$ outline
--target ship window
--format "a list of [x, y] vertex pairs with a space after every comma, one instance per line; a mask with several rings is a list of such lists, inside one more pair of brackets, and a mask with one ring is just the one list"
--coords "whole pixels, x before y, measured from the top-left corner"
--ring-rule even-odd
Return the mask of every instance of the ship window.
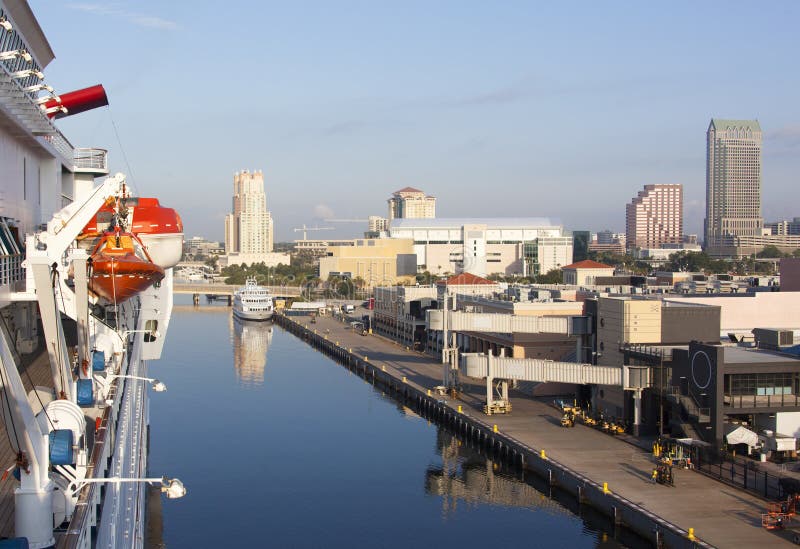
[[147, 320], [145, 323], [145, 327], [144, 342], [146, 343], [153, 342], [157, 339], [158, 335], [157, 329], [158, 327], [158, 320]]

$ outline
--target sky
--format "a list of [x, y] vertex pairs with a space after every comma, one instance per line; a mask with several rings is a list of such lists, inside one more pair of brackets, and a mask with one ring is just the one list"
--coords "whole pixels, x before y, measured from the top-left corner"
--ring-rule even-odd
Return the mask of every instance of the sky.
[[361, 235], [366, 223], [330, 224], [320, 218], [360, 219], [386, 213], [391, 192], [410, 185], [437, 197], [437, 217], [551, 217], [570, 229], [625, 231], [625, 205], [648, 183], [683, 183], [685, 232], [701, 234], [705, 207], [705, 133], [711, 118], [759, 119], [763, 132], [763, 214], [767, 221], [800, 216], [800, 116], [797, 30], [800, 2], [526, 2], [444, 1], [153, 2], [75, 3], [58, 0], [29, 0], [57, 57], [45, 70], [46, 81], [62, 93], [102, 82], [111, 106], [60, 120], [58, 125], [75, 146], [108, 148], [112, 172], [125, 171], [138, 194], [157, 197], [182, 215], [186, 235], [223, 240], [223, 218], [230, 209], [234, 171], [262, 169], [278, 242], [302, 237], [292, 229], [303, 225], [334, 226], [338, 230], [308, 234], [331, 238]]

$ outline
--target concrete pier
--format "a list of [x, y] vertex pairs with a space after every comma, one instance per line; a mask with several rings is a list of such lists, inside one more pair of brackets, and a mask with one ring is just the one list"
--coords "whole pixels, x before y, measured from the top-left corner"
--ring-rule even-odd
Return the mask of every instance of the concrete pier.
[[441, 384], [442, 364], [379, 336], [362, 336], [340, 321], [323, 317], [311, 325], [308, 318], [276, 315], [276, 322], [357, 373], [384, 386], [397, 397], [465, 439], [478, 444], [488, 452], [533, 471], [555, 489], [574, 496], [580, 504], [589, 505], [657, 546], [670, 547], [738, 547], [791, 545], [792, 532], [784, 531], [781, 536], [761, 528], [761, 514], [766, 508], [766, 500], [733, 488], [691, 470], [677, 470], [674, 488], [650, 483], [654, 463], [649, 452], [598, 430], [579, 425], [572, 430], [560, 427], [560, 412], [548, 404], [523, 396], [514, 397], [514, 414], [488, 417], [482, 413], [485, 386], [481, 381], [463, 380], [465, 392], [457, 399], [437, 395], [432, 388]]

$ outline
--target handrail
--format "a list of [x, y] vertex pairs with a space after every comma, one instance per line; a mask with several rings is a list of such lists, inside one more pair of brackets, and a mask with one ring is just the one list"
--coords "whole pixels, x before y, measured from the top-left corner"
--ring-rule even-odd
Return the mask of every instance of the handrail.
[[75, 148], [73, 156], [74, 166], [77, 169], [87, 169], [108, 171], [107, 150], [96, 148]]

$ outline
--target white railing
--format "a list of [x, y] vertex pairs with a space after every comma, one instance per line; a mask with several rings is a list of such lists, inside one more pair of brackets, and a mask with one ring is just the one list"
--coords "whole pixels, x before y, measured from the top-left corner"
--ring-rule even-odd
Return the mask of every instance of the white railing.
[[107, 150], [96, 148], [76, 148], [73, 153], [74, 165], [75, 169], [84, 169], [91, 170], [108, 171], [107, 154]]

